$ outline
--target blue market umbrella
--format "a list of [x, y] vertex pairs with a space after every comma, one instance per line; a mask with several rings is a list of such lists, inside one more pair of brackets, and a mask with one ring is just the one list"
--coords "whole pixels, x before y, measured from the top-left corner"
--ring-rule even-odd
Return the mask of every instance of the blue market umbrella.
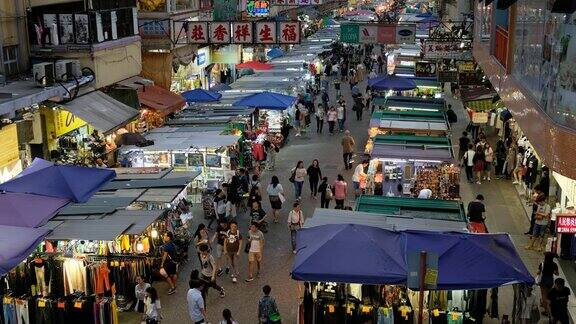
[[232, 106], [239, 107], [248, 107], [265, 109], [274, 110], [284, 110], [288, 108], [293, 105], [297, 98], [294, 97], [273, 92], [269, 92], [265, 91], [267, 92], [256, 93], [245, 97], [233, 103]]
[[381, 76], [368, 80], [368, 85], [373, 89], [378, 91], [389, 90], [401, 91], [414, 89], [417, 87], [415, 82], [411, 79], [398, 77], [394, 76], [390, 76], [386, 75], [387, 76]]
[[283, 56], [284, 55], [284, 51], [279, 48], [274, 48], [269, 51], [268, 50], [267, 56], [271, 59], [272, 59]]
[[210, 88], [211, 91], [219, 92], [222, 91], [230, 90], [232, 89], [229, 85], [221, 83], [218, 83]]
[[220, 100], [220, 98], [223, 96], [219, 93], [202, 89], [199, 88], [181, 93], [181, 95], [185, 98], [187, 102], [212, 102]]

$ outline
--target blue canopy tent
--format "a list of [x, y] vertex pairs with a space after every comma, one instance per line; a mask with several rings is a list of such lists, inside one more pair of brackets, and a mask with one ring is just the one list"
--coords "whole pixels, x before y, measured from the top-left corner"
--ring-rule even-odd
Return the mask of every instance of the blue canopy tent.
[[37, 248], [38, 244], [45, 238], [49, 231], [48, 229], [32, 228], [0, 225], [0, 247], [0, 276], [4, 275], [19, 264], [23, 260], [27, 258], [33, 250]]
[[369, 284], [406, 284], [409, 276], [407, 261], [409, 254], [425, 251], [439, 256], [437, 290], [469, 289], [482, 289], [517, 283], [534, 284], [534, 279], [521, 260], [507, 234], [494, 234], [444, 233], [424, 231], [392, 231], [363, 225], [349, 224], [331, 224], [302, 229], [297, 234], [297, 252], [291, 276], [295, 280]]
[[218, 83], [210, 88], [210, 91], [217, 92], [229, 90], [233, 89], [229, 86], [229, 85], [221, 83]]
[[282, 56], [285, 54], [284, 51], [279, 48], [273, 48], [269, 51], [268, 51], [266, 55], [271, 59], [277, 58]]
[[4, 183], [0, 184], [0, 191], [33, 194], [68, 199], [74, 202], [85, 202], [104, 185], [115, 177], [115, 172], [109, 169], [91, 168], [67, 165], [58, 165], [48, 161], [36, 158], [31, 165], [16, 177]]
[[212, 102], [220, 100], [222, 96], [222, 94], [213, 91], [209, 91], [204, 89], [196, 89], [188, 91], [181, 93], [181, 94], [186, 100], [188, 102]]
[[409, 79], [394, 76], [384, 75], [386, 76], [381, 76], [368, 80], [368, 84], [373, 90], [380, 91], [389, 90], [402, 91], [415, 89], [417, 86], [415, 82]]
[[275, 110], [284, 110], [288, 108], [294, 104], [297, 98], [291, 96], [285, 95], [278, 93], [265, 91], [265, 92], [256, 93], [245, 97], [233, 103], [232, 106], [239, 107], [247, 107], [264, 109]]
[[[401, 253], [396, 247], [402, 244], [401, 237], [393, 232], [383, 233], [377, 228], [373, 227], [352, 225], [348, 226], [326, 225], [300, 231], [298, 235], [298, 249], [292, 273], [292, 277], [297, 280], [310, 281], [353, 282], [360, 282], [374, 284], [385, 282], [399, 284], [405, 282], [406, 273], [405, 262]], [[335, 257], [336, 253], [342, 257]]]
[[47, 196], [17, 193], [13, 193], [1, 192], [0, 197], [0, 225], [31, 227], [37, 227], [43, 225], [57, 213], [62, 208], [68, 204], [70, 200], [63, 198], [47, 197]]

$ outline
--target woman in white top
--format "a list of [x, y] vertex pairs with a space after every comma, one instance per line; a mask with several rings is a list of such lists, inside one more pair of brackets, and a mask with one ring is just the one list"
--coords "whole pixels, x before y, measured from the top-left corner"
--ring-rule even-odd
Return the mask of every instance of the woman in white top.
[[305, 169], [303, 161], [298, 161], [296, 167], [292, 170], [293, 174], [295, 193], [295, 199], [301, 199], [303, 184], [305, 180], [307, 173], [306, 169]]
[[275, 223], [279, 223], [279, 217], [280, 211], [282, 207], [282, 200], [284, 199], [283, 194], [283, 188], [279, 181], [278, 176], [272, 176], [271, 181], [267, 188], [267, 194], [269, 195], [269, 199], [273, 213], [273, 218]]
[[485, 159], [484, 170], [485, 175], [484, 179], [491, 181], [491, 176], [493, 167], [494, 157], [494, 152], [490, 145], [487, 143], [485, 143], [484, 146]]
[[224, 309], [222, 313], [223, 318], [224, 319], [220, 321], [219, 324], [239, 324], [232, 318], [231, 311], [228, 309]]
[[145, 315], [144, 319], [147, 324], [156, 324], [160, 322], [161, 316], [160, 311], [161, 305], [156, 289], [153, 287], [149, 287], [146, 289], [145, 308]]
[[136, 278], [137, 283], [135, 287], [135, 296], [137, 300], [136, 302], [135, 309], [138, 313], [144, 313], [145, 305], [146, 291], [150, 286], [150, 284], [145, 282], [142, 277], [140, 275], [136, 276]]
[[317, 126], [317, 133], [322, 133], [324, 120], [326, 113], [325, 114], [325, 109], [321, 103], [320, 105], [319, 103], [318, 108], [315, 113]]
[[290, 212], [288, 217], [287, 224], [291, 234], [291, 243], [292, 249], [294, 254], [296, 254], [296, 234], [299, 229], [303, 227], [304, 220], [300, 204], [299, 202], [294, 202], [293, 208]]

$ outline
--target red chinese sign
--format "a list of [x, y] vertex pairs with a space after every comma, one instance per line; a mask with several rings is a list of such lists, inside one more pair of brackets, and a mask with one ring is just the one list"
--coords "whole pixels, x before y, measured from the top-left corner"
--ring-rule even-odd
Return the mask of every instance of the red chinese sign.
[[230, 23], [226, 22], [215, 22], [210, 24], [210, 42], [212, 43], [219, 44], [230, 43], [231, 36], [230, 33]]
[[279, 22], [280, 36], [280, 43], [295, 44], [300, 42], [300, 22]]
[[189, 43], [208, 43], [209, 38], [208, 35], [208, 22], [188, 22], [187, 38]]
[[557, 215], [556, 226], [556, 232], [562, 234], [576, 234], [576, 215], [572, 214], [559, 214], [561, 215]]
[[377, 39], [378, 43], [385, 44], [395, 44], [396, 42], [396, 26], [379, 26], [378, 29], [378, 35]]
[[269, 44], [276, 43], [276, 22], [256, 22], [256, 44]]
[[253, 43], [253, 27], [251, 22], [232, 22], [232, 42], [239, 44], [249, 44]]

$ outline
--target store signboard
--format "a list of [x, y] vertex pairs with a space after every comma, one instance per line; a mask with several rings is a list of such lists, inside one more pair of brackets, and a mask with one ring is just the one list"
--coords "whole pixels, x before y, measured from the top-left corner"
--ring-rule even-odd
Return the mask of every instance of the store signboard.
[[0, 166], [4, 166], [9, 164], [19, 159], [19, 149], [17, 128], [16, 124], [12, 124], [4, 126], [0, 129], [0, 147], [2, 148], [0, 151]]
[[246, 5], [246, 13], [247, 13], [249, 17], [266, 17], [269, 15], [270, 11], [270, 1], [268, 0], [247, 0]]
[[346, 43], [380, 44], [390, 44], [415, 43], [416, 25], [390, 25], [368, 24], [341, 24], [340, 41]]
[[560, 234], [576, 234], [576, 215], [572, 214], [559, 214], [558, 216], [557, 214], [556, 228], [556, 232]]
[[378, 39], [378, 26], [374, 25], [364, 25], [360, 27], [359, 42], [363, 44], [376, 44]]
[[359, 43], [359, 35], [360, 25], [356, 24], [342, 24], [340, 30], [340, 41], [344, 43], [352, 43], [354, 44]]
[[465, 41], [461, 40], [455, 41], [431, 40], [424, 40], [424, 59], [444, 59], [467, 60], [472, 60], [472, 55], [470, 41]]
[[230, 32], [231, 27], [229, 22], [211, 22], [210, 25], [210, 43], [215, 44], [229, 44], [231, 39]]
[[190, 22], [186, 38], [189, 44], [228, 44], [232, 43], [237, 44], [298, 44], [301, 40], [301, 35], [300, 22], [296, 21], [280, 22], [272, 22], [266, 21], [250, 22], [246, 21], [240, 22], [207, 22]]
[[458, 71], [439, 71], [438, 74], [438, 81], [442, 83], [445, 82], [458, 82]]
[[274, 44], [277, 42], [276, 23], [274, 22], [256, 22], [256, 44]]
[[198, 53], [196, 61], [197, 61], [197, 65], [200, 66], [204, 65], [206, 62], [206, 53], [202, 52], [204, 53]]
[[319, 5], [323, 3], [323, 0], [271, 0], [271, 4], [277, 6], [302, 6]]
[[474, 112], [472, 115], [472, 123], [475, 124], [486, 124], [488, 123], [489, 115], [488, 113], [484, 112]]
[[249, 44], [253, 43], [253, 36], [254, 38], [253, 30], [251, 22], [233, 22], [232, 25], [232, 42], [238, 44]]
[[188, 22], [188, 28], [187, 35], [188, 43], [201, 44], [205, 44], [209, 42], [208, 27], [208, 22]]
[[473, 62], [463, 62], [459, 64], [458, 67], [459, 72], [474, 72], [475, 70], [475, 66]]
[[59, 137], [70, 132], [87, 124], [85, 121], [76, 116], [70, 112], [65, 110], [58, 109], [54, 111], [54, 118], [55, 136]]
[[435, 62], [430, 62], [423, 61], [419, 62], [415, 62], [415, 76], [418, 77], [436, 77], [437, 75], [437, 67]]

